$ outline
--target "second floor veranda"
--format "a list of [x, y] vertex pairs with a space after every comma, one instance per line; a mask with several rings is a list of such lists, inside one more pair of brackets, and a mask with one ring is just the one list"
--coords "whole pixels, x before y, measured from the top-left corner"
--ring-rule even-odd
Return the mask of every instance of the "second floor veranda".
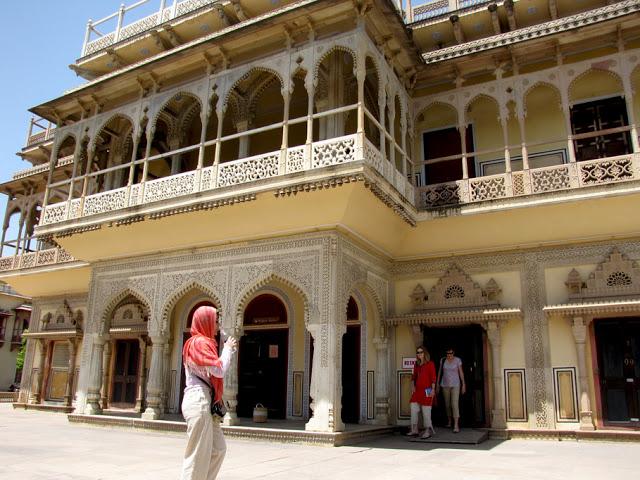
[[[300, 175], [316, 171], [316, 179], [334, 175], [336, 166], [367, 165], [397, 193], [397, 200], [415, 211], [478, 205], [483, 202], [513, 200], [525, 205], [539, 199], [575, 198], [603, 185], [627, 185], [640, 178], [639, 146], [635, 120], [640, 112], [640, 105], [633, 92], [640, 79], [637, 51], [631, 50], [522, 74], [497, 70], [493, 80], [411, 100], [381, 59], [368, 50], [362, 54], [351, 51], [345, 36], [342, 45], [336, 44], [310, 66], [300, 61], [281, 74], [275, 69], [253, 65], [229, 71], [222, 81], [208, 80], [157, 94], [117, 113], [100, 114], [91, 123], [58, 129], [52, 161], [72, 155], [76, 158], [66, 180], [49, 182], [40, 227], [135, 207], [154, 206], [204, 192], [236, 192], [267, 184], [271, 189], [300, 181]], [[94, 135], [79, 135], [93, 128]]]
[[253, 186], [290, 175], [355, 162], [368, 162], [395, 190], [399, 198], [413, 200], [413, 189], [407, 178], [411, 178], [408, 96], [402, 84], [364, 32], [356, 30], [325, 41], [314, 41], [307, 47], [210, 75], [193, 82], [162, 91], [155, 91], [133, 104], [57, 129], [50, 164], [58, 165], [58, 159], [72, 156], [74, 161], [65, 178], [50, 174], [40, 222], [41, 227], [133, 207], [138, 207], [204, 192], [227, 192], [232, 195]]

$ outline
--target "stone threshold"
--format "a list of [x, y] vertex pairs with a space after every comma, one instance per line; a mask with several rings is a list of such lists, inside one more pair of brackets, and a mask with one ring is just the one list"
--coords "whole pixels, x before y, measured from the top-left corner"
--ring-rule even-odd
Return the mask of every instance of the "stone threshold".
[[620, 429], [578, 430], [557, 430], [519, 429], [499, 430], [491, 429], [489, 432], [489, 438], [498, 440], [515, 439], [529, 439], [550, 440], [563, 441], [567, 440], [574, 441], [610, 441], [633, 442], [640, 442], [640, 431], [636, 430]]
[[13, 402], [13, 408], [16, 409], [56, 412], [69, 414], [69, 413], [73, 412], [74, 408], [73, 406], [66, 406], [58, 404], [31, 404], [27, 403]]
[[[348, 445], [364, 441], [393, 432], [398, 428], [395, 426], [353, 425], [346, 431], [340, 432], [315, 432], [292, 428], [282, 428], [286, 422], [279, 422], [274, 426], [247, 426], [243, 425], [233, 426], [222, 426], [222, 430], [227, 438], [288, 443], [296, 443], [321, 446], [337, 446]], [[158, 420], [148, 420], [123, 416], [70, 414], [66, 416], [70, 423], [83, 424], [96, 426], [128, 428], [143, 430], [186, 433], [186, 423], [182, 421]]]

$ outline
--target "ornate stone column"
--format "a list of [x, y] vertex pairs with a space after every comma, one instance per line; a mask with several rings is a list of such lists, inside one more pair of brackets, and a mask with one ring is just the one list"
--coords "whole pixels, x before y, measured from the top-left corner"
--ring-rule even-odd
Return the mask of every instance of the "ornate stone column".
[[105, 341], [105, 337], [95, 334], [92, 340], [92, 350], [91, 354], [89, 378], [87, 392], [87, 401], [84, 413], [88, 415], [94, 415], [99, 414], [103, 411], [100, 406], [100, 391], [102, 382], [103, 356]]
[[110, 340], [105, 343], [103, 353], [103, 359], [102, 363], [103, 367], [101, 385], [101, 400], [102, 410], [105, 410], [109, 408], [111, 380], [112, 380], [111, 361], [112, 353], [114, 349], [114, 342]]
[[460, 135], [461, 145], [461, 159], [462, 165], [463, 179], [468, 179], [469, 177], [468, 173], [467, 156], [466, 133], [466, 129], [467, 127], [465, 123], [458, 124], [458, 130]]
[[389, 343], [388, 338], [376, 337], [373, 341], [377, 352], [376, 362], [377, 376], [375, 380], [375, 417], [374, 422], [379, 425], [387, 425], [390, 423], [389, 384]]
[[73, 401], [74, 393], [73, 388], [75, 373], [75, 367], [77, 351], [77, 343], [75, 338], [67, 340], [69, 351], [68, 376], [65, 391], [64, 402], [65, 406], [71, 406]]
[[164, 343], [163, 358], [163, 381], [161, 409], [162, 414], [168, 412], [169, 406], [169, 399], [171, 386], [170, 385], [171, 380], [170, 375], [170, 367], [171, 345], [169, 339]]
[[42, 384], [44, 376], [44, 369], [46, 357], [48, 346], [48, 342], [46, 342], [42, 339], [37, 339], [37, 342], [40, 353], [38, 359], [37, 368], [37, 372], [34, 384], [34, 388], [31, 392], [29, 399], [29, 404], [39, 404], [42, 398], [41, 394], [42, 388]]
[[345, 326], [315, 323], [310, 323], [307, 327], [314, 340], [314, 350], [310, 394], [312, 401], [310, 407], [313, 412], [312, 416], [305, 426], [307, 431], [332, 432], [344, 431], [344, 425], [341, 419], [341, 360], [340, 356], [341, 350], [341, 339], [346, 330]]
[[144, 395], [146, 383], [146, 365], [147, 343], [145, 337], [139, 337], [140, 360], [139, 364], [138, 375], [138, 383], [136, 399], [135, 411], [141, 413], [144, 407]]
[[491, 349], [492, 372], [493, 386], [493, 407], [491, 411], [491, 428], [496, 429], [506, 429], [506, 418], [504, 404], [504, 385], [502, 373], [501, 356], [501, 325], [497, 322], [491, 321], [487, 323], [487, 334]]
[[[238, 375], [238, 356], [236, 353], [232, 358], [224, 380], [224, 389], [223, 398], [224, 402], [227, 407], [227, 413], [224, 418], [223, 424], [229, 426], [236, 425], [239, 423], [237, 413]], [[239, 328], [225, 328], [227, 335], [235, 337], [238, 341], [238, 345], [243, 334], [243, 330]], [[223, 352], [221, 348], [219, 352]]]
[[587, 336], [587, 327], [588, 323], [581, 317], [574, 317], [572, 320], [572, 330], [576, 346], [578, 361], [577, 369], [578, 375], [578, 393], [580, 400], [580, 430], [595, 430], [589, 395], [589, 390], [586, 361], [585, 356], [585, 344]]
[[142, 419], [153, 420], [158, 419], [161, 413], [161, 407], [163, 384], [163, 361], [165, 337], [160, 335], [154, 335], [150, 338], [152, 343], [151, 362], [147, 387], [147, 405], [146, 409], [142, 415]]

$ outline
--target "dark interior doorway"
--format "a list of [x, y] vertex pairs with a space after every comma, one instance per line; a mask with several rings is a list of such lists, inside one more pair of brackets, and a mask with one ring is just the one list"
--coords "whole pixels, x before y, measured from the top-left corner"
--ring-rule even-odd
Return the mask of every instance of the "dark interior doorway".
[[[460, 133], [456, 127], [452, 127], [423, 133], [423, 158], [427, 160], [456, 155], [460, 155], [462, 151]], [[463, 178], [462, 164], [461, 157], [424, 166], [426, 185], [435, 184], [459, 180]], [[473, 131], [470, 124], [466, 129], [466, 152], [473, 152]], [[470, 178], [475, 177], [475, 163], [473, 157], [468, 157], [467, 162], [468, 174]]]
[[595, 331], [598, 355], [598, 363], [600, 375], [601, 398], [604, 423], [615, 424], [623, 423], [635, 426], [640, 425], [640, 318], [623, 318], [621, 319], [595, 320]]
[[288, 330], [283, 329], [275, 330], [255, 330], [247, 331], [240, 341], [239, 357], [238, 380], [237, 413], [239, 417], [252, 417], [254, 407], [259, 403], [268, 408], [268, 418], [275, 419], [286, 419], [287, 364], [288, 338]]
[[277, 419], [286, 419], [287, 374], [288, 364], [288, 338], [289, 334], [286, 308], [277, 296], [270, 294], [262, 294], [253, 299], [247, 306], [244, 315], [245, 334], [240, 340], [238, 362], [238, 379], [237, 414], [241, 417], [252, 417], [254, 407], [259, 403], [268, 409], [268, 418]]
[[137, 389], [138, 375], [139, 349], [139, 342], [136, 338], [132, 340], [116, 340], [115, 345], [115, 355], [113, 367], [113, 379], [110, 405], [120, 408], [131, 408], [135, 407]]
[[342, 403], [341, 418], [344, 423], [359, 423], [360, 419], [360, 336], [361, 328], [359, 324], [357, 325], [348, 325], [346, 333], [343, 335], [342, 350]]
[[[456, 356], [462, 360], [466, 386], [466, 394], [460, 396], [459, 404], [460, 414], [460, 426], [465, 427], [487, 427], [487, 422], [485, 394], [486, 389], [485, 382], [485, 332], [479, 324], [458, 327], [441, 327], [435, 328], [425, 327], [423, 331], [423, 341], [433, 361], [438, 372], [440, 362], [445, 356], [446, 348], [453, 348]], [[434, 425], [443, 426], [448, 422], [443, 398], [440, 393], [437, 404], [432, 413]]]

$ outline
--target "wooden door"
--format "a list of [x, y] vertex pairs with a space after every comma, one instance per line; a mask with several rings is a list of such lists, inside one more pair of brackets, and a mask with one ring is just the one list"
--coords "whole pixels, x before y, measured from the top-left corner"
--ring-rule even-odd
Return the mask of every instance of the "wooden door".
[[598, 357], [603, 417], [605, 424], [629, 424], [640, 427], [640, 318], [633, 319], [617, 319], [596, 321], [595, 328]]
[[136, 338], [135, 340], [117, 340], [115, 343], [115, 353], [113, 367], [112, 391], [110, 404], [115, 407], [124, 408], [131, 408], [135, 407], [137, 389], [139, 358], [139, 342]]
[[[574, 135], [616, 128], [628, 125], [626, 105], [623, 97], [614, 97], [606, 99], [574, 105], [571, 109], [572, 130]], [[575, 141], [575, 152], [577, 161], [581, 161], [627, 154], [631, 152], [631, 141], [629, 132], [619, 132], [591, 137]]]
[[[456, 127], [449, 128], [423, 133], [423, 158], [426, 160], [454, 155], [458, 155], [462, 153], [460, 134]], [[428, 185], [460, 180], [463, 176], [461, 158], [444, 161], [424, 166], [425, 172], [426, 185]], [[472, 127], [468, 126], [466, 130], [466, 148], [467, 152], [473, 152]], [[473, 157], [467, 158], [468, 174], [472, 179], [475, 175], [475, 169]]]

